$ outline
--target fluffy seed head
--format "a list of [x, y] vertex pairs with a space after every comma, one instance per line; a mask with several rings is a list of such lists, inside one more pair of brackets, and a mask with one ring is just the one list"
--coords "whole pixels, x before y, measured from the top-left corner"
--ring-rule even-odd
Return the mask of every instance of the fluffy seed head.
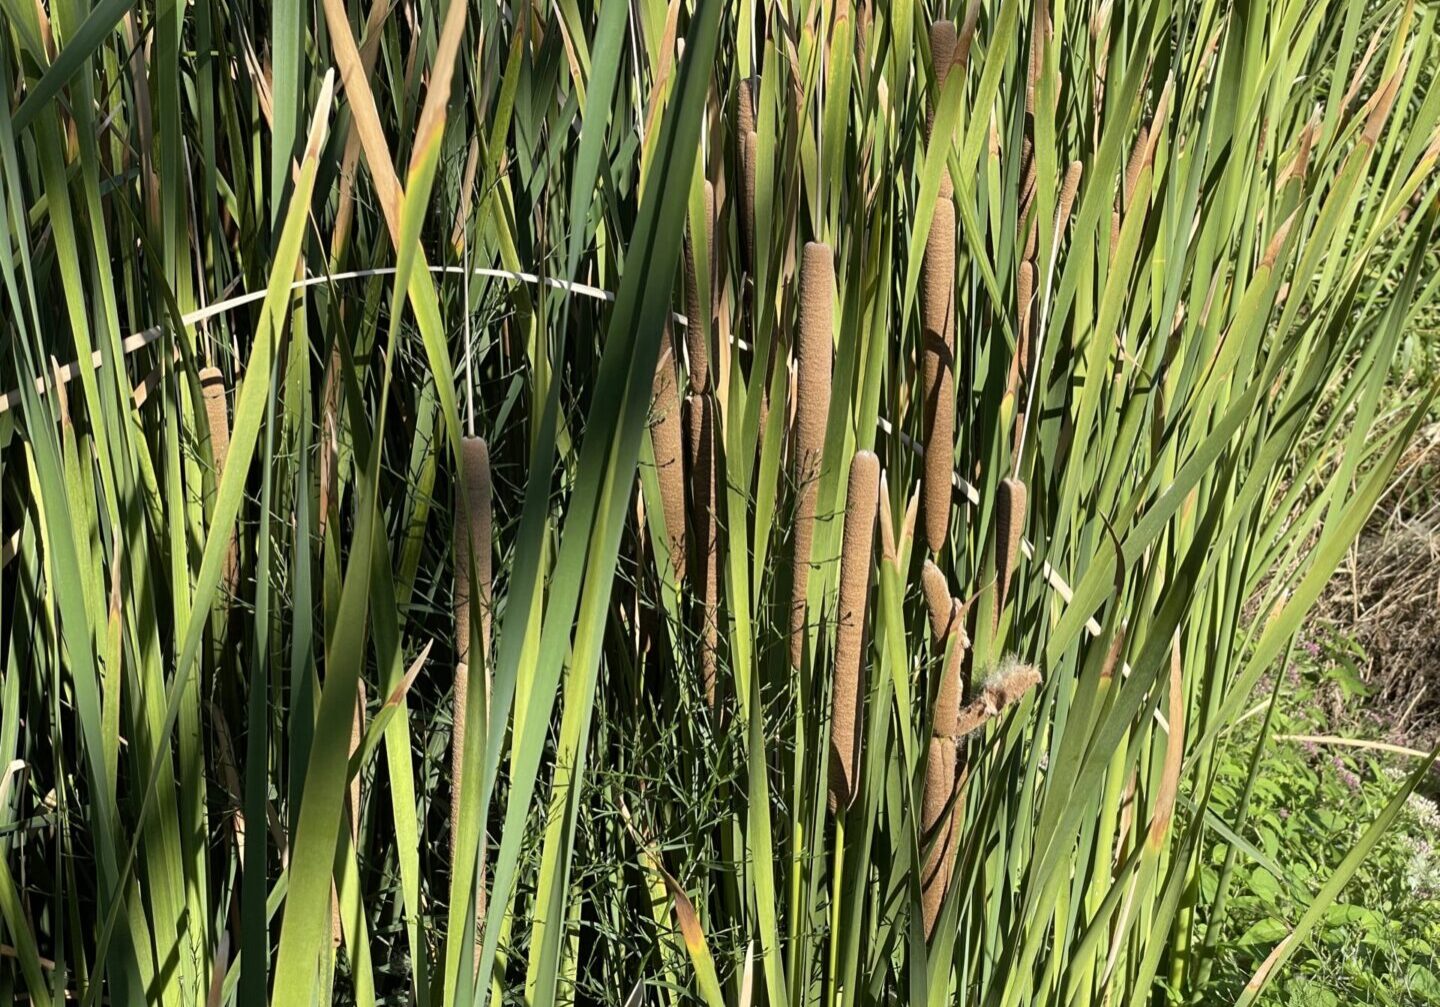
[[847, 809], [854, 798], [860, 747], [861, 702], [865, 689], [863, 662], [864, 636], [871, 574], [875, 520], [879, 497], [880, 471], [878, 458], [872, 451], [858, 451], [851, 462], [846, 507], [840, 577], [834, 687], [832, 697], [829, 803], [832, 811]]

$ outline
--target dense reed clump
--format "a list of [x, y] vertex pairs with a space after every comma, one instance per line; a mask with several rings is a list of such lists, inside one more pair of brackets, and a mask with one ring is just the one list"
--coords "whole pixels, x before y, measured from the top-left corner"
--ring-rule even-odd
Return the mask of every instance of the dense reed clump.
[[797, 369], [792, 474], [796, 493], [789, 637], [792, 667], [800, 667], [805, 643], [808, 587], [827, 417], [830, 405], [833, 347], [833, 310], [834, 268], [832, 251], [827, 245], [811, 241], [804, 246], [800, 278], [799, 311], [796, 344]]
[[1216, 798], [1240, 764], [1262, 785], [1270, 722], [1248, 714], [1429, 417], [1435, 388], [1414, 366], [1440, 295], [1440, 92], [1434, 3], [931, 4], [713, 0], [535, 3], [0, 3], [0, 934], [0, 1003], [245, 1007], [312, 1002], [476, 1007], [976, 1004], [990, 1006], [1237, 1002], [1252, 1007], [1312, 939], [1426, 771], [1424, 758], [1275, 939], [1252, 933], [1260, 973], [1238, 976], [1220, 960], [1250, 868], [1254, 815]]

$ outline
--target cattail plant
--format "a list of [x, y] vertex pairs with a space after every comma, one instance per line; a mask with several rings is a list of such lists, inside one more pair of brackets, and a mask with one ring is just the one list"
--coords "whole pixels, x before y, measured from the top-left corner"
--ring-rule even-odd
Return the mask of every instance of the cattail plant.
[[[926, 545], [937, 554], [944, 546], [949, 530], [955, 434], [954, 333], [955, 240], [956, 226], [952, 184], [947, 171], [942, 172], [941, 186], [927, 238], [921, 273], [922, 389], [925, 420], [923, 476]], [[942, 20], [931, 26], [931, 45], [937, 89], [943, 88], [957, 44], [954, 23]]]
[[[711, 290], [708, 285], [702, 291], [698, 271], [694, 234], [689, 234], [685, 243], [686, 310], [687, 314], [686, 339], [689, 368], [689, 385], [691, 393], [702, 393], [709, 388], [710, 351], [707, 342], [707, 332], [712, 316]], [[707, 269], [714, 271], [713, 225], [714, 207], [714, 187], [707, 179], [704, 183], [703, 241], [706, 252]]]
[[860, 450], [852, 458], [846, 502], [841, 563], [831, 721], [831, 742], [828, 801], [831, 812], [847, 810], [854, 798], [860, 749], [862, 711], [865, 683], [863, 654], [880, 479], [879, 459], [872, 451]]
[[[488, 447], [483, 437], [464, 437], [462, 441], [455, 513], [455, 580], [454, 595], [456, 658], [453, 696], [453, 726], [451, 744], [451, 781], [450, 857], [454, 865], [460, 824], [460, 799], [465, 775], [464, 754], [467, 726], [467, 711], [472, 665], [486, 670], [481, 681], [488, 694], [488, 670], [491, 612], [492, 572], [491, 540], [492, 520], [492, 485]], [[478, 888], [477, 919], [484, 914], [484, 855], [482, 847]], [[472, 661], [472, 627], [479, 630], [479, 663]]]
[[653, 383], [650, 429], [669, 555], [669, 573], [673, 574], [676, 584], [682, 582], [686, 575], [686, 518], [682, 423], [670, 321], [667, 317]]
[[717, 659], [719, 633], [719, 588], [720, 562], [717, 436], [713, 397], [692, 392], [686, 398], [686, 417], [691, 519], [695, 554], [693, 565], [700, 646], [700, 670], [707, 704], [713, 709], [715, 702]]
[[792, 667], [801, 666], [805, 636], [807, 596], [818, 491], [831, 389], [834, 264], [830, 246], [812, 241], [804, 246], [800, 283], [797, 349], [796, 409], [794, 425], [793, 475], [797, 494], [795, 517], [790, 633]]

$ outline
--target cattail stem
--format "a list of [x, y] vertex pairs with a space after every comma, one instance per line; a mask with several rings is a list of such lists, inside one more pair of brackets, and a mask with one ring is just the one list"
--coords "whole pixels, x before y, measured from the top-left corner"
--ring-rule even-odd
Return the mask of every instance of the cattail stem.
[[857, 451], [851, 463], [844, 525], [838, 605], [838, 617], [831, 724], [831, 743], [828, 800], [831, 812], [847, 810], [855, 796], [860, 747], [863, 696], [865, 692], [863, 651], [880, 480], [879, 458], [871, 451]]
[[670, 323], [667, 319], [662, 338], [660, 353], [652, 386], [652, 409], [650, 427], [656, 472], [660, 491], [666, 541], [670, 552], [668, 571], [660, 571], [662, 575], [673, 573], [676, 585], [683, 582], [686, 575], [685, 475], [684, 470], [682, 424]]
[[686, 415], [691, 517], [694, 534], [694, 564], [697, 607], [700, 624], [700, 669], [707, 705], [715, 707], [717, 658], [719, 635], [719, 578], [718, 465], [714, 402], [709, 396], [692, 393], [686, 399]]
[[810, 242], [805, 245], [801, 270], [793, 473], [797, 489], [790, 630], [791, 666], [799, 668], [804, 646], [809, 572], [826, 425], [831, 391], [834, 268], [832, 251], [826, 243]]
[[[485, 669], [481, 681], [489, 695], [488, 657], [490, 640], [492, 573], [491, 539], [492, 523], [492, 485], [487, 443], [480, 437], [464, 437], [461, 442], [460, 468], [455, 513], [455, 582], [454, 593], [456, 656], [451, 763], [451, 787], [450, 852], [453, 871], [456, 862], [460, 817], [460, 801], [465, 773], [464, 753], [472, 666]], [[477, 923], [483, 919], [485, 905], [484, 868], [485, 857], [482, 847], [477, 885]], [[480, 634], [478, 662], [472, 660], [472, 613]]]

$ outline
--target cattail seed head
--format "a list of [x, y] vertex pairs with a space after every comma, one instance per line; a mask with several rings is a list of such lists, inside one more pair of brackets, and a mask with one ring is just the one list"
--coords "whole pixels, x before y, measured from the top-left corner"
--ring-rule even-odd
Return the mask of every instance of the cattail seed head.
[[686, 415], [691, 522], [694, 533], [694, 567], [700, 646], [700, 670], [707, 703], [713, 710], [715, 699], [719, 623], [718, 619], [719, 583], [718, 465], [713, 400], [708, 396], [692, 393], [686, 399]]
[[926, 425], [924, 442], [923, 481], [926, 541], [932, 552], [940, 552], [949, 530], [955, 430], [954, 345], [955, 211], [951, 199], [938, 200], [923, 259], [921, 276], [922, 348], [922, 392]]
[[[217, 485], [223, 473], [230, 443], [230, 428], [223, 375], [216, 367], [206, 367], [199, 372], [203, 402], [210, 434], [212, 455], [215, 468], [214, 473]], [[236, 533], [233, 529], [222, 566], [221, 582], [225, 595], [234, 595], [239, 577], [238, 545]]]
[[832, 250], [824, 243], [808, 242], [804, 248], [800, 284], [799, 332], [797, 342], [796, 408], [794, 446], [794, 479], [797, 489], [790, 635], [792, 667], [799, 667], [803, 652], [809, 571], [826, 422], [830, 402], [833, 347], [833, 309], [834, 267]]
[[1059, 204], [1057, 209], [1056, 240], [1065, 232], [1078, 193], [1078, 189], [1083, 173], [1083, 162], [1077, 159], [1071, 162], [1067, 170], [1062, 186]]
[[937, 94], [944, 87], [955, 58], [958, 38], [955, 24], [948, 20], [939, 20], [932, 23], [929, 36], [935, 79], [935, 89]]
[[747, 256], [752, 275], [757, 268], [755, 245], [756, 218], [756, 164], [758, 156], [758, 135], [752, 130], [744, 136], [745, 157], [743, 166], [744, 176], [742, 219]]
[[1025, 522], [1028, 499], [1028, 492], [1024, 483], [1017, 478], [1006, 478], [1001, 481], [998, 491], [996, 538], [997, 592], [997, 611], [1006, 603], [1016, 564]]
[[1017, 297], [1020, 343], [1018, 351], [1021, 357], [1022, 371], [1028, 359], [1028, 348], [1035, 272], [1033, 263], [1026, 259], [1020, 266], [1017, 281]]
[[222, 473], [230, 442], [230, 429], [223, 375], [216, 367], [206, 367], [199, 372], [201, 390], [210, 433], [211, 447], [217, 480]]
[[937, 643], [942, 642], [951, 631], [952, 599], [946, 578], [938, 566], [928, 558], [922, 566], [921, 584], [927, 607], [931, 629], [932, 640]]
[[939, 736], [952, 737], [956, 735], [964, 691], [964, 666], [965, 654], [969, 647], [969, 640], [964, 628], [965, 610], [959, 599], [951, 599], [950, 613], [948, 619], [949, 629], [943, 638], [944, 665], [936, 691], [935, 706], [932, 721], [932, 733]]
[[951, 738], [932, 737], [927, 752], [925, 785], [922, 803], [922, 841], [930, 844], [926, 856], [921, 880], [923, 920], [927, 939], [932, 935], [948, 884], [955, 835], [949, 824], [950, 817], [946, 812], [955, 794], [957, 773], [956, 744]]
[[[708, 388], [710, 357], [706, 334], [712, 315], [711, 291], [708, 286], [704, 290], [700, 289], [694, 235], [689, 235], [685, 244], [686, 286], [686, 343], [689, 360], [689, 385], [692, 393], [704, 392]], [[712, 183], [707, 180], [704, 184], [703, 240], [706, 248], [707, 270], [714, 271], [713, 240], [714, 191]]]
[[[957, 45], [957, 35], [953, 22], [942, 20], [933, 23], [930, 30], [931, 53], [934, 70], [934, 87], [930, 97], [926, 131], [927, 144], [934, 141], [933, 130], [936, 113], [936, 103], [945, 84], [954, 61]], [[940, 199], [949, 199], [953, 194], [953, 184], [947, 168], [941, 174]]]
[[684, 581], [686, 572], [685, 472], [682, 454], [682, 428], [670, 324], [667, 319], [652, 389], [651, 439], [661, 499], [666, 538], [670, 553], [670, 568], [677, 584]]
[[756, 100], [759, 84], [759, 78], [753, 76], [739, 80], [737, 91], [737, 134], [742, 139], [750, 133], [756, 130]]
[[844, 525], [836, 637], [836, 653], [832, 699], [829, 803], [831, 811], [846, 810], [854, 799], [860, 748], [862, 704], [865, 689], [863, 661], [864, 637], [872, 564], [874, 531], [880, 484], [879, 458], [871, 451], [857, 451], [851, 463]]

